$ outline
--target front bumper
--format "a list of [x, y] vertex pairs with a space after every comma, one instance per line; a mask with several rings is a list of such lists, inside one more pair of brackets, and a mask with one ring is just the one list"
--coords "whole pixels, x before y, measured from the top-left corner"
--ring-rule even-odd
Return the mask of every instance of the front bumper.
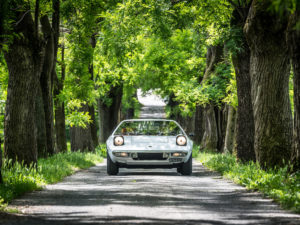
[[[118, 164], [119, 167], [136, 168], [163, 168], [168, 167], [166, 168], [179, 167], [183, 163], [184, 163], [188, 160], [192, 153], [192, 151], [184, 150], [179, 151], [177, 150], [156, 150], [158, 151], [153, 150], [149, 151], [150, 150], [121, 150], [123, 151], [118, 150], [114, 150], [114, 151], [107, 149], [107, 152], [114, 163]], [[128, 155], [121, 157], [115, 155], [121, 155], [115, 153], [125, 153], [122, 155]], [[182, 153], [178, 156], [174, 156], [174, 153]]]

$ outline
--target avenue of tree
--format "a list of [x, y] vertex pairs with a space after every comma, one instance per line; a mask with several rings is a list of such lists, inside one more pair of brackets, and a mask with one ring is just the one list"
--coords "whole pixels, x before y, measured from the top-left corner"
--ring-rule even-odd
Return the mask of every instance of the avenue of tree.
[[233, 153], [242, 162], [256, 161], [264, 168], [280, 167], [290, 163], [295, 171], [300, 168], [300, 22], [299, 14], [300, 4], [299, 0], [158, 0], [106, 0], [50, 1], [30, 0], [0, 0], [0, 89], [1, 137], [4, 143], [4, 158], [22, 162], [26, 165], [36, 164], [39, 157], [45, 157], [67, 150], [67, 140], [70, 139], [71, 151], [93, 151], [99, 143], [104, 143], [116, 125], [124, 118], [132, 118], [138, 113], [137, 92], [138, 87], [144, 91], [153, 90], [167, 100], [166, 112], [168, 117], [177, 120], [188, 133], [194, 133], [194, 141], [202, 149]]

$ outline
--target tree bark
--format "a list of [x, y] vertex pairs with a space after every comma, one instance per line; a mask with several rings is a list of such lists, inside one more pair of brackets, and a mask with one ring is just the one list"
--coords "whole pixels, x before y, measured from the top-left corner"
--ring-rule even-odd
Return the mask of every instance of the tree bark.
[[62, 92], [64, 84], [65, 74], [64, 49], [65, 50], [64, 46], [62, 46], [61, 51], [62, 58], [61, 61], [61, 78], [59, 79], [54, 69], [54, 88], [53, 92], [54, 96], [55, 114], [55, 125], [56, 141], [57, 151], [60, 152], [66, 152], [67, 150], [66, 128], [65, 123], [65, 112], [64, 103], [59, 100], [58, 97], [61, 92]]
[[99, 141], [101, 143], [105, 143], [107, 139], [113, 130], [117, 125], [119, 121], [119, 115], [121, 103], [122, 95], [122, 89], [121, 85], [116, 87], [112, 87], [107, 97], [111, 99], [111, 104], [108, 105], [107, 103], [101, 100], [98, 101], [99, 121], [99, 128], [100, 132]]
[[214, 108], [214, 106], [208, 104], [204, 110], [205, 128], [205, 130], [202, 141], [201, 142], [201, 149], [205, 149], [210, 150], [217, 151], [218, 143], [218, 132], [216, 118]]
[[181, 126], [184, 130], [187, 135], [191, 134], [189, 133], [194, 133], [195, 127], [195, 117], [194, 115], [190, 116], [183, 116], [178, 113], [175, 118], [175, 119]]
[[261, 1], [253, 0], [244, 29], [251, 52], [250, 66], [252, 102], [254, 112], [255, 132], [255, 139], [254, 146], [256, 157], [263, 168], [281, 166], [289, 161], [291, 156], [292, 134], [292, 117], [289, 96], [289, 75], [290, 70], [289, 59], [285, 37], [285, 30], [287, 26], [286, 18], [284, 16], [280, 17], [271, 13], [268, 9], [270, 5], [270, 1]]
[[203, 107], [199, 106], [196, 106], [195, 117], [195, 121], [194, 138], [194, 143], [198, 145], [200, 145], [203, 137], [204, 131], [204, 124], [203, 111], [204, 111]]
[[47, 156], [47, 143], [46, 126], [45, 113], [44, 108], [44, 104], [43, 100], [42, 93], [41, 85], [39, 85], [35, 88], [37, 89], [37, 93], [35, 101], [35, 120], [36, 130], [37, 144], [38, 158], [48, 157]]
[[221, 153], [224, 148], [224, 144], [226, 133], [227, 115], [226, 111], [226, 107], [222, 106], [223, 107], [214, 107], [216, 121], [217, 127], [218, 140], [217, 143], [217, 150]]
[[293, 146], [292, 161], [295, 171], [300, 169], [300, 59], [300, 42], [299, 44], [300, 36], [300, 30], [295, 28], [297, 23], [300, 19], [300, 3], [297, 3], [295, 12], [290, 18], [288, 28], [288, 43], [292, 61], [292, 65], [294, 76], [293, 80], [294, 88], [294, 141]]
[[[205, 107], [204, 108], [205, 131], [204, 133], [201, 144], [201, 148], [215, 150], [220, 149], [220, 144], [222, 140], [220, 140], [220, 130], [218, 126], [217, 122], [221, 120], [216, 117], [219, 113], [215, 113], [215, 109], [213, 105], [212, 104]], [[207, 51], [206, 62], [206, 67], [202, 82], [204, 82], [209, 79], [211, 75], [214, 71], [215, 70], [215, 66], [222, 60], [223, 52], [223, 45], [219, 45], [215, 46], [212, 46], [208, 47]]]
[[[94, 151], [95, 147], [94, 142], [92, 137], [91, 128], [90, 124], [86, 124], [86, 126], [85, 128], [81, 127], [76, 127], [74, 126], [70, 128], [71, 146], [71, 151], [82, 151], [80, 152], [89, 151]], [[79, 111], [84, 112], [89, 112], [89, 106], [86, 104], [84, 104], [79, 110]]]
[[2, 158], [2, 153], [3, 155], [1, 146], [2, 142], [1, 137], [0, 139], [0, 184], [4, 183], [3, 182], [2, 173], [2, 161], [3, 159]]
[[46, 42], [44, 62], [40, 79], [41, 91], [42, 89], [43, 106], [45, 118], [45, 122], [46, 144], [46, 156], [53, 155], [55, 152], [54, 138], [53, 109], [53, 100], [52, 93], [53, 79], [52, 77], [54, 68], [54, 62], [56, 59], [54, 48], [54, 41], [53, 32], [49, 21], [48, 16], [43, 16], [41, 19], [42, 29], [44, 34], [44, 38]]
[[91, 117], [92, 122], [91, 122], [90, 126], [91, 130], [91, 134], [93, 142], [95, 147], [98, 145], [97, 127], [95, 114], [95, 110], [94, 106], [89, 106], [89, 114]]
[[[234, 67], [236, 76], [237, 90], [238, 102], [237, 111], [236, 138], [236, 146], [237, 158], [243, 162], [256, 161], [255, 153], [254, 148], [254, 121], [252, 104], [251, 93], [250, 67], [250, 50], [245, 38], [246, 37], [242, 37], [241, 44], [241, 51], [236, 52], [232, 54], [232, 60]], [[244, 23], [238, 22], [236, 25], [241, 27]]]
[[17, 161], [25, 163], [23, 165], [37, 164], [37, 144], [35, 120], [35, 99], [41, 71], [44, 54], [43, 48], [39, 40], [36, 40], [34, 34], [34, 23], [31, 14], [22, 10], [15, 12], [18, 21], [14, 27], [14, 32], [23, 36], [19, 38], [14, 38], [13, 43], [9, 46], [9, 50], [4, 53], [9, 73], [5, 120], [5, 154], [8, 159], [12, 159], [13, 162]]
[[237, 111], [236, 138], [236, 146], [237, 158], [243, 162], [256, 161], [256, 158], [254, 148], [254, 118], [252, 105], [251, 92], [250, 69], [250, 51], [248, 45], [245, 40], [243, 40], [244, 48], [242, 51], [232, 55], [232, 59], [235, 71], [236, 76], [237, 90], [238, 102]]
[[232, 5], [235, 7], [232, 14], [231, 27], [235, 30], [240, 30], [241, 34], [240, 39], [236, 43], [239, 50], [235, 50], [232, 54], [232, 60], [235, 71], [236, 76], [237, 92], [238, 100], [236, 124], [235, 141], [236, 145], [237, 158], [243, 162], [254, 161], [256, 160], [255, 156], [254, 145], [254, 121], [252, 104], [251, 93], [250, 66], [250, 50], [246, 40], [245, 36], [242, 32], [244, 26], [246, 21], [250, 6], [251, 2], [245, 2], [239, 7]]
[[234, 136], [235, 130], [236, 114], [236, 110], [231, 106], [229, 106], [228, 112], [228, 116], [226, 130], [226, 134], [224, 143], [224, 147], [223, 152], [228, 153], [232, 153], [233, 151]]

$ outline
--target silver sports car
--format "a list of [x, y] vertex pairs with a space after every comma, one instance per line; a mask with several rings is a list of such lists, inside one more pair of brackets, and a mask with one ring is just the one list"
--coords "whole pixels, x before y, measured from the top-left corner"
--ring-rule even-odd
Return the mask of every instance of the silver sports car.
[[107, 173], [110, 175], [116, 175], [121, 167], [126, 168], [177, 168], [178, 172], [184, 175], [190, 175], [192, 172], [192, 153], [193, 143], [185, 133], [178, 123], [172, 120], [160, 119], [135, 119], [131, 120], [125, 120], [121, 122], [108, 139], [106, 143], [107, 149]]

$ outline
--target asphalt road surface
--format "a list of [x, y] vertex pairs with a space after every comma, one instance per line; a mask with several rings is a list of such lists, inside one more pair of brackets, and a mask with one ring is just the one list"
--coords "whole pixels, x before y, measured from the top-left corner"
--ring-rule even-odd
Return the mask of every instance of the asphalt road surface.
[[278, 205], [256, 193], [247, 191], [242, 187], [222, 178], [216, 173], [208, 171], [199, 163], [194, 162], [193, 176], [183, 176], [178, 174], [175, 169], [153, 169], [149, 170], [139, 169], [121, 169], [117, 176], [107, 176], [106, 171], [106, 166], [105, 162], [97, 166], [68, 177], [62, 182], [48, 186], [42, 191], [33, 192], [13, 202], [12, 206], [18, 208], [25, 215], [14, 215], [0, 220], [0, 224], [22, 224], [26, 225], [61, 224], [67, 225], [72, 224], [205, 224], [217, 225], [234, 224], [275, 224], [300, 224], [300, 216], [281, 210]]

